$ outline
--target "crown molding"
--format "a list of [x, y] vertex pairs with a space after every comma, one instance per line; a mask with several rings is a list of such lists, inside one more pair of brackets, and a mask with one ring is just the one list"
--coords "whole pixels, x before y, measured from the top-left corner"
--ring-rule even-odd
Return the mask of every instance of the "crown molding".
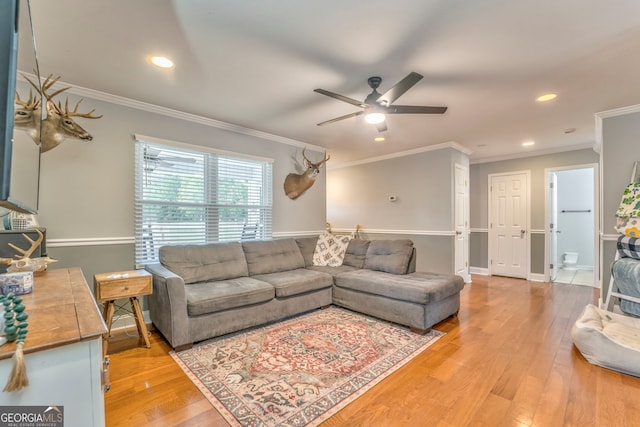
[[640, 104], [639, 104], [618, 108], [596, 113], [595, 116], [595, 138], [596, 138], [594, 150], [600, 154], [601, 150], [603, 139], [603, 130], [602, 128], [604, 119], [629, 114], [636, 113], [640, 112]]
[[569, 146], [551, 148], [547, 149], [533, 151], [529, 151], [525, 153], [518, 153], [475, 159], [470, 159], [470, 164], [478, 164], [517, 159], [524, 158], [546, 155], [579, 150], [590, 148], [597, 152], [597, 143], [585, 143], [581, 144], [577, 144]]
[[[85, 97], [109, 103], [178, 119], [224, 130], [258, 138], [301, 148], [306, 147], [311, 150], [323, 152], [326, 148], [296, 140], [256, 130], [206, 117], [180, 111], [144, 102], [87, 88], [64, 82], [58, 81], [51, 87], [55, 89], [66, 87], [71, 88], [65, 93], [70, 93], [81, 97]], [[28, 82], [23, 76], [36, 80], [37, 76], [19, 71], [17, 78], [23, 82]]]
[[386, 155], [368, 158], [360, 160], [330, 166], [326, 166], [328, 170], [332, 170], [355, 166], [365, 164], [413, 155], [431, 151], [449, 148], [456, 150], [468, 156], [474, 152], [461, 145], [453, 141], [432, 145], [404, 151], [393, 153]]

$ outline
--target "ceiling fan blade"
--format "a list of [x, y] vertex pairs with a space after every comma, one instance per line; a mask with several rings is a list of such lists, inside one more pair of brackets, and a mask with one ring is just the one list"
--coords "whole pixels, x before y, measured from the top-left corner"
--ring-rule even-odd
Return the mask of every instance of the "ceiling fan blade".
[[351, 98], [322, 89], [314, 89], [314, 92], [316, 92], [339, 100], [362, 108], [366, 107], [366, 105], [362, 103], [362, 102]]
[[377, 100], [378, 103], [384, 106], [389, 106], [402, 95], [424, 77], [418, 73], [412, 72], [390, 89], [381, 95]]
[[349, 118], [358, 116], [364, 113], [362, 112], [364, 111], [357, 111], [359, 112], [352, 113], [342, 116], [332, 119], [319, 123], [316, 125], [320, 126], [328, 124], [342, 120]]
[[387, 108], [387, 114], [442, 114], [447, 111], [448, 107], [430, 106], [415, 106], [397, 105], [393, 105]]
[[380, 123], [376, 126], [378, 131], [379, 132], [383, 132], [387, 131], [387, 125], [386, 120]]

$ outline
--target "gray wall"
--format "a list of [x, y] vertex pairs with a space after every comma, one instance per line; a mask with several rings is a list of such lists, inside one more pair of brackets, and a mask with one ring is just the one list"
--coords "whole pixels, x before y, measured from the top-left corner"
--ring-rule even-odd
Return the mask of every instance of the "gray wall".
[[488, 268], [488, 240], [487, 236], [488, 222], [488, 176], [492, 174], [525, 171], [531, 171], [531, 198], [530, 202], [531, 226], [536, 232], [531, 234], [531, 273], [538, 274], [544, 274], [545, 220], [545, 214], [544, 210], [546, 194], [544, 186], [545, 180], [545, 168], [563, 167], [567, 166], [598, 163], [598, 154], [590, 148], [580, 150], [501, 161], [472, 164], [470, 168], [470, 222], [472, 230], [470, 245], [472, 249], [471, 259], [471, 266], [478, 268]]
[[[173, 141], [273, 159], [273, 231], [275, 236], [279, 235], [316, 233], [324, 229], [326, 220], [326, 172], [322, 172], [314, 186], [296, 201], [286, 198], [282, 187], [285, 176], [295, 170], [295, 158], [300, 162], [303, 144], [293, 141], [289, 144], [261, 138], [259, 133], [249, 135], [210, 126], [211, 121], [176, 112], [173, 116], [162, 114], [165, 110], [151, 106], [152, 112], [132, 107], [139, 104], [129, 102], [125, 107], [118, 98], [111, 102], [103, 96], [95, 99], [82, 95], [81, 111], [96, 109], [95, 114], [104, 116], [98, 120], [77, 119], [94, 137], [92, 142], [69, 140], [43, 155], [41, 160], [39, 222], [47, 231], [49, 255], [60, 261], [51, 267], [80, 266], [90, 283], [94, 273], [133, 269], [134, 265], [132, 240], [134, 235], [134, 133]], [[323, 153], [315, 151], [310, 145], [306, 155], [313, 160], [322, 158]], [[18, 87], [24, 99], [28, 93], [28, 87], [21, 82]], [[69, 92], [69, 101], [72, 106], [80, 97]]]
[[[394, 158], [332, 169], [327, 172], [327, 220], [334, 230], [353, 230], [359, 223], [364, 230], [363, 237], [372, 239], [407, 238], [413, 240], [417, 250], [417, 266], [418, 270], [448, 273], [453, 272], [453, 233], [454, 223], [453, 184], [455, 163], [468, 167], [468, 156], [453, 148], [443, 148]], [[388, 201], [391, 195], [398, 197], [395, 202]]]
[[602, 191], [601, 221], [602, 225], [601, 233], [603, 238], [601, 242], [603, 251], [601, 255], [602, 288], [603, 300], [608, 289], [610, 274], [610, 265], [614, 258], [616, 250], [615, 212], [621, 200], [622, 192], [630, 180], [633, 162], [640, 159], [640, 106], [632, 113], [604, 118], [602, 122], [602, 157], [601, 161], [602, 175], [601, 187]]

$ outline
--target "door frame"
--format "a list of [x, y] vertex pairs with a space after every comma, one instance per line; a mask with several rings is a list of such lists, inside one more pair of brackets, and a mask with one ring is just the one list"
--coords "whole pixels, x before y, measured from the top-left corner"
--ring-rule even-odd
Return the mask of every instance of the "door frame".
[[599, 163], [590, 163], [588, 164], [583, 164], [549, 168], [545, 168], [544, 176], [545, 180], [545, 252], [544, 257], [545, 261], [544, 270], [544, 282], [550, 282], [550, 268], [549, 270], [550, 260], [551, 242], [548, 237], [550, 220], [549, 215], [550, 201], [551, 193], [549, 187], [549, 174], [553, 172], [581, 169], [593, 169], [593, 181], [594, 201], [593, 205], [594, 213], [594, 240], [593, 244], [594, 264], [593, 268], [594, 278], [593, 287], [600, 287], [600, 234], [599, 230], [600, 218], [600, 210]]
[[465, 265], [463, 278], [466, 283], [471, 283], [470, 268], [470, 255], [469, 251], [470, 245], [469, 243], [470, 239], [470, 196], [469, 173], [469, 167], [456, 162], [454, 165], [454, 208], [454, 231], [456, 234], [454, 237], [454, 272], [455, 270], [455, 260], [458, 256], [455, 252], [458, 247], [455, 241], [458, 231], [456, 228], [455, 218], [459, 207], [455, 196], [456, 180], [456, 170], [460, 170], [463, 172], [464, 188], [464, 204], [463, 208], [464, 226], [462, 231], [463, 241], [463, 252]]
[[493, 254], [492, 233], [492, 193], [492, 181], [493, 177], [525, 174], [527, 178], [526, 195], [526, 202], [527, 206], [526, 213], [525, 254], [524, 254], [526, 266], [526, 280], [530, 280], [531, 272], [531, 217], [531, 170], [523, 170], [521, 171], [514, 171], [499, 173], [488, 174], [487, 197], [488, 195], [488, 216], [487, 220], [488, 230], [488, 251], [487, 256], [488, 274], [492, 276], [492, 258]]

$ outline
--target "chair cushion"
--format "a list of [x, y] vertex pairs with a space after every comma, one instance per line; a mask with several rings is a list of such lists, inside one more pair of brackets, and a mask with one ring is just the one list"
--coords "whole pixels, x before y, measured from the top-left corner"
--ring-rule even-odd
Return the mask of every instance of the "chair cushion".
[[317, 271], [313, 271], [308, 269], [297, 269], [284, 272], [280, 272], [261, 275], [251, 276], [254, 278], [271, 284], [275, 289], [275, 293], [276, 297], [287, 297], [327, 288], [333, 286], [333, 279], [331, 275]]
[[242, 247], [244, 251], [249, 273], [252, 276], [262, 274], [266, 274], [297, 269], [305, 267], [305, 261], [295, 240], [293, 239], [278, 239], [280, 240], [242, 242]]
[[401, 240], [375, 240], [371, 241], [368, 247], [364, 264], [364, 268], [372, 270], [396, 274], [404, 274], [407, 272], [413, 250], [413, 241], [403, 239]]
[[186, 284], [209, 281], [223, 280], [248, 276], [247, 265], [242, 247], [237, 241], [230, 243], [217, 243], [198, 245], [194, 244], [188, 245], [169, 245], [159, 248], [159, 259], [162, 265], [182, 278]]
[[274, 297], [275, 293], [273, 286], [269, 284], [250, 277], [239, 278], [221, 281], [196, 283], [185, 287], [187, 303], [187, 311], [189, 316], [196, 316], [269, 301]]

